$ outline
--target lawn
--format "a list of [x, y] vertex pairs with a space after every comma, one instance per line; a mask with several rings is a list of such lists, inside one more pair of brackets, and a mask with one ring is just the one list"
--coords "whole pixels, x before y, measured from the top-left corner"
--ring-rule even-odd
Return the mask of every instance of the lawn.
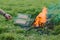
[[[25, 32], [24, 34], [25, 30], [19, 26], [15, 26], [14, 24], [14, 20], [13, 22], [15, 16], [17, 16], [17, 14], [22, 13], [26, 14], [30, 14], [34, 16], [32, 17], [36, 17], [36, 14], [37, 16], [40, 11], [41, 13], [42, 8], [45, 6], [49, 9], [47, 10], [51, 10], [51, 11], [48, 12], [52, 13], [50, 12], [52, 11], [53, 14], [59, 14], [60, 16], [59, 12], [60, 14], [60, 10], [59, 6], [60, 8], [59, 4], [60, 6], [60, 1], [58, 0], [0, 0], [0, 8], [7, 12], [7, 13], [12, 15], [13, 19], [12, 17], [12, 20], [6, 21], [6, 20], [1, 14], [0, 17], [0, 40], [60, 40], [60, 34], [58, 35], [49, 35], [43, 34], [45, 35], [39, 35], [39, 33], [38, 33], [33, 30], [34, 31], [29, 31], [29, 32], [28, 36], [25, 36]], [[55, 11], [55, 9], [56, 9], [56, 10]], [[59, 25], [59, 27], [60, 27], [60, 26]]]

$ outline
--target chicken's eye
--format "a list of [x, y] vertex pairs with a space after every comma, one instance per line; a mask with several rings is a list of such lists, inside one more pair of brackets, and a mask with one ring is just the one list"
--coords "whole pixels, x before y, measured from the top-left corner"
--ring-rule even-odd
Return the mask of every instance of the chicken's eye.
[[39, 18], [41, 18], [40, 16]]

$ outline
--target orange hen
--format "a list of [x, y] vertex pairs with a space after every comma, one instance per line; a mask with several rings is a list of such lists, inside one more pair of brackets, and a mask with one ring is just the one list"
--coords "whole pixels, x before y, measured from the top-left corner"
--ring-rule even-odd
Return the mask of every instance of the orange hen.
[[34, 23], [33, 24], [34, 27], [43, 27], [47, 20], [47, 8], [45, 7], [44, 6], [41, 13], [39, 13], [39, 14], [36, 18]]

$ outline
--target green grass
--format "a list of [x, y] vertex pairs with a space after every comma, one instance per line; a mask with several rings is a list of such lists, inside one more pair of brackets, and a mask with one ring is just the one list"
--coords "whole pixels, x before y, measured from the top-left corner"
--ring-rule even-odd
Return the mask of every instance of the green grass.
[[[42, 8], [45, 6], [49, 9], [50, 8], [52, 9], [53, 7], [58, 7], [60, 3], [59, 3], [59, 0], [0, 0], [0, 7], [2, 9], [8, 13], [11, 14], [14, 19], [15, 16], [17, 16], [18, 13], [31, 14], [35, 17], [36, 15], [38, 15], [39, 12], [41, 12]], [[28, 36], [24, 36], [25, 35], [24, 32], [26, 31], [24, 29], [19, 26], [15, 26], [12, 18], [12, 20], [6, 21], [5, 18], [2, 15], [0, 15], [0, 40], [60, 40], [60, 38], [59, 39], [60, 35], [46, 35], [44, 34], [44, 35], [39, 35], [39, 33], [31, 31], [30, 32]], [[54, 14], [54, 13], [58, 13], [59, 15], [60, 11], [56, 11], [56, 10], [59, 10], [57, 9], [55, 10], [55, 11], [52, 12]], [[60, 9], [59, 9], [60, 10]]]

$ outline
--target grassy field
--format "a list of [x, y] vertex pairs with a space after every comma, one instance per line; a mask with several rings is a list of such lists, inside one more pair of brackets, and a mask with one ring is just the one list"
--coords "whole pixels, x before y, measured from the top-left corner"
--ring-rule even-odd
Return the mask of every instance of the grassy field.
[[[55, 10], [51, 13], [60, 13], [59, 9], [60, 10], [59, 6], [60, 8], [59, 4], [60, 6], [59, 0], [0, 0], [0, 8], [7, 12], [7, 13], [11, 14], [13, 18], [16, 16], [17, 16], [18, 13], [31, 14], [35, 17], [40, 11], [41, 13], [42, 8], [45, 6], [49, 9], [53, 10], [51, 9]], [[1, 15], [0, 16], [0, 40], [60, 40], [60, 34], [58, 35], [44, 35], [46, 34], [42, 35], [38, 35], [40, 34], [34, 31], [31, 31], [28, 36], [23, 36], [25, 35], [24, 30], [24, 29], [19, 26], [15, 26], [13, 20], [13, 19], [8, 21], [6, 21], [4, 17]], [[56, 8], [56, 10], [54, 9], [52, 8]], [[59, 25], [59, 27], [60, 27], [60, 26]]]

